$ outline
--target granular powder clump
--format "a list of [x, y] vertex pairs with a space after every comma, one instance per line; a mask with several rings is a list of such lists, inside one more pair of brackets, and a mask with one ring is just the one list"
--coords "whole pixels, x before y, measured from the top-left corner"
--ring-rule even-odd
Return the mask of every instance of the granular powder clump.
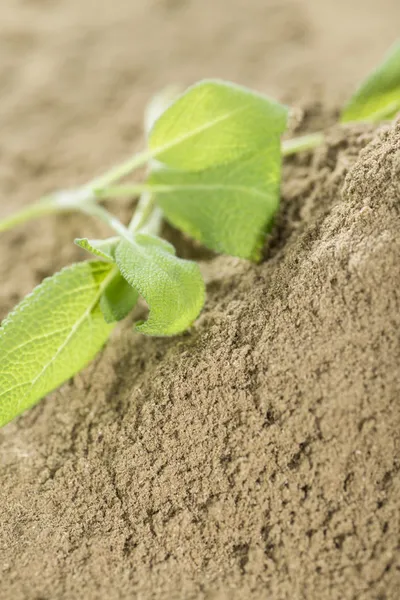
[[184, 599], [326, 599], [395, 600], [400, 588], [399, 510], [400, 484], [400, 419], [398, 366], [400, 361], [400, 122], [392, 126], [337, 128], [328, 136], [327, 144], [311, 157], [299, 157], [286, 164], [282, 210], [260, 266], [221, 256], [202, 265], [208, 284], [208, 304], [194, 331], [177, 339], [154, 340], [132, 335], [129, 325], [117, 332], [96, 363], [0, 434], [2, 462], [0, 499], [2, 566], [1, 597], [17, 599], [97, 598]]

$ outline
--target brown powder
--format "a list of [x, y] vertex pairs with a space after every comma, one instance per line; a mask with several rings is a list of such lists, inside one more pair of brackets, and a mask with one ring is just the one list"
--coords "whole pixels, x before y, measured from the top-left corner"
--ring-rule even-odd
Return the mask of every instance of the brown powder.
[[207, 306], [193, 332], [180, 338], [155, 340], [132, 335], [128, 325], [118, 330], [96, 363], [19, 420], [0, 432], [3, 465], [0, 498], [2, 564], [1, 597], [17, 599], [94, 598], [186, 599], [396, 599], [400, 588], [399, 508], [400, 480], [400, 421], [398, 364], [400, 360], [400, 125], [372, 127], [336, 128], [328, 137], [328, 143], [312, 156], [299, 157], [287, 163], [281, 214], [265, 252], [265, 262], [258, 266], [222, 256], [203, 264], [208, 286]]
[[[399, 129], [362, 127], [331, 130], [327, 145], [313, 154], [290, 160], [285, 167], [282, 209], [260, 267], [224, 257], [202, 263], [208, 283], [207, 308], [192, 333], [166, 341], [134, 336], [128, 322], [123, 325], [94, 364], [17, 421], [0, 431], [0, 600], [166, 600], [267, 600], [396, 600], [399, 596], [399, 335], [398, 267]], [[331, 3], [318, 0], [114, 0], [93, 12], [93, 3], [80, 0], [22, 0], [2, 3], [0, 23], [0, 216], [53, 189], [81, 183], [141, 147], [143, 107], [154, 92], [174, 82], [186, 85], [204, 77], [223, 77], [268, 93], [306, 111], [300, 125], [308, 130], [326, 129], [359, 80], [369, 72], [398, 35], [399, 0], [337, 0]], [[42, 278], [85, 254], [72, 244], [73, 237], [106, 233], [97, 223], [72, 217], [39, 221], [0, 236], [0, 318]], [[178, 252], [188, 257], [194, 249], [178, 238]]]

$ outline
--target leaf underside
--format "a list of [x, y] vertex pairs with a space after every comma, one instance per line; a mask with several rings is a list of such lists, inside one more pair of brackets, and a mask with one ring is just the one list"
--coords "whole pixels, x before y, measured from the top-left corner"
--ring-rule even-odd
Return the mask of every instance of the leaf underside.
[[99, 305], [101, 295], [115, 269], [112, 265], [97, 261], [74, 264], [42, 282], [31, 294], [24, 299], [4, 321], [0, 329], [0, 427], [8, 422], [84, 367], [99, 351], [109, 336], [112, 329], [105, 321]]

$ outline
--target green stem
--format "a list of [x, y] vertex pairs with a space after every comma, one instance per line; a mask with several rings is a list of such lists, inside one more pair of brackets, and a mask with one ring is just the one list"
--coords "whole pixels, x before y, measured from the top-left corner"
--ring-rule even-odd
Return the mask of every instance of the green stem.
[[[128, 175], [134, 170], [146, 164], [154, 157], [154, 153], [148, 150], [137, 154], [121, 164], [112, 168], [103, 175], [93, 180], [84, 187], [97, 193], [104, 188], [109, 187], [116, 182]], [[284, 156], [290, 155], [305, 150], [312, 149], [320, 145], [324, 139], [323, 133], [317, 132], [318, 133], [309, 134], [283, 142], [282, 147], [282, 152]], [[138, 193], [143, 190], [145, 186], [136, 185]]]
[[288, 140], [282, 141], [282, 156], [289, 156], [305, 150], [311, 150], [319, 146], [323, 143], [324, 139], [324, 134], [320, 132], [309, 134]]
[[72, 212], [80, 209], [82, 202], [83, 204], [81, 192], [73, 192], [65, 191], [41, 198], [38, 202], [28, 206], [20, 211], [0, 221], [0, 232], [5, 231], [15, 226], [40, 217], [53, 214]]
[[141, 196], [136, 207], [136, 209], [133, 215], [130, 223], [128, 227], [130, 232], [138, 231], [143, 228], [143, 227], [150, 217], [154, 207], [154, 199], [152, 194], [148, 192], [144, 192]]
[[0, 232], [1, 232], [23, 223], [29, 220], [50, 214], [54, 213], [54, 208], [53, 203], [46, 198], [43, 198], [42, 200], [35, 204], [27, 207], [19, 212], [11, 215], [0, 221]]
[[140, 226], [140, 232], [149, 234], [157, 236], [160, 232], [162, 224], [163, 218], [163, 212], [158, 206], [154, 206], [146, 221]]
[[[162, 217], [162, 211], [154, 205], [154, 199], [152, 193], [157, 186], [146, 184], [129, 184], [125, 185], [115, 186], [100, 190], [96, 190], [97, 197], [127, 197], [140, 193], [142, 194], [140, 198], [134, 214], [128, 228], [130, 232], [141, 231], [145, 231], [148, 233], [158, 234], [161, 225]], [[288, 156], [306, 150], [310, 150], [322, 144], [324, 140], [324, 134], [319, 132], [313, 134], [309, 134], [283, 142], [282, 145], [282, 156]], [[164, 186], [159, 186], [161, 190]]]
[[[42, 216], [64, 212], [80, 211], [92, 215], [96, 214], [116, 231], [120, 227], [124, 228], [124, 235], [129, 231], [136, 231], [144, 227], [146, 221], [150, 219], [153, 208], [153, 200], [150, 194], [153, 187], [147, 184], [132, 184], [113, 187], [113, 184], [128, 175], [137, 168], [147, 163], [152, 157], [150, 150], [136, 154], [121, 164], [112, 168], [103, 175], [91, 181], [77, 190], [65, 191], [44, 197], [36, 203], [11, 216], [0, 221], [0, 232], [4, 231], [25, 222]], [[109, 212], [104, 211], [110, 216], [106, 218], [104, 212], [94, 210], [96, 198], [101, 199], [113, 197], [131, 196], [135, 194], [144, 194], [138, 204], [137, 210], [127, 230], [117, 219], [114, 223]], [[311, 150], [323, 143], [324, 134], [317, 132], [282, 142], [282, 156], [289, 156], [305, 150]]]
[[109, 187], [104, 187], [100, 189], [95, 189], [94, 194], [97, 199], [126, 198], [129, 198], [140, 194], [149, 192], [153, 190], [153, 186], [148, 184], [144, 184], [128, 183], [130, 184], [116, 185]]
[[132, 239], [130, 232], [118, 219], [103, 207], [99, 205], [94, 202], [86, 202], [88, 203], [83, 203], [79, 210], [85, 214], [97, 217], [109, 226], [115, 232], [121, 237], [127, 240], [127, 241], [131, 241]]
[[[80, 211], [89, 214], [94, 214], [93, 203], [97, 197], [100, 198], [108, 197], [110, 193], [105, 194], [103, 190], [97, 188], [104, 188], [112, 184], [128, 174], [136, 168], [146, 163], [149, 159], [150, 154], [147, 152], [143, 152], [132, 157], [128, 160], [120, 165], [111, 169], [102, 176], [95, 179], [77, 190], [68, 190], [56, 193], [50, 196], [44, 197], [37, 202], [6, 218], [0, 221], [0, 232], [4, 231], [33, 219], [48, 215], [66, 212]], [[139, 194], [146, 190], [146, 186], [142, 186], [138, 185], [136, 191]], [[86, 210], [84, 205], [89, 205], [90, 209]]]
[[105, 188], [95, 191], [96, 198], [101, 199], [125, 197], [131, 197], [140, 194], [140, 197], [128, 228], [129, 232], [144, 231], [155, 234], [158, 232], [160, 225], [160, 217], [161, 211], [155, 210], [154, 199], [151, 192], [154, 191], [154, 186], [147, 184], [126, 184], [128, 185], [114, 186]]
[[127, 176], [133, 171], [149, 162], [152, 157], [152, 153], [149, 151], [144, 151], [133, 156], [124, 162], [118, 165], [113, 167], [104, 174], [94, 179], [84, 186], [88, 190], [93, 192], [109, 186]]

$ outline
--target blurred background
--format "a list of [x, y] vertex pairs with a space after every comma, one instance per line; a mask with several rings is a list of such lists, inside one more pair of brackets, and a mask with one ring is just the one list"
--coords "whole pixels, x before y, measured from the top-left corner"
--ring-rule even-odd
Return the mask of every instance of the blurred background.
[[[400, 0], [41, 0], [2, 0], [0, 12], [0, 217], [51, 190], [79, 184], [143, 145], [142, 122], [144, 106], [153, 94], [164, 86], [175, 83], [186, 85], [205, 77], [220, 77], [246, 85], [302, 108], [323, 106], [327, 112], [339, 107], [399, 35]], [[78, 251], [70, 241], [80, 232], [72, 218], [63, 221], [49, 219], [1, 237], [0, 242], [0, 281], [7, 281], [18, 250], [20, 274], [8, 292], [4, 284], [1, 293], [0, 316], [45, 275], [75, 258]]]
[[[322, 101], [328, 108], [340, 104], [400, 34], [400, 2], [396, 0], [26, 0], [11, 0], [0, 3], [0, 84], [2, 92], [0, 106], [0, 155], [22, 154], [25, 160], [45, 169], [73, 162], [76, 169], [90, 174], [95, 166], [115, 160], [135, 142], [140, 131], [143, 107], [150, 96], [165, 85], [173, 83], [189, 84], [203, 77], [222, 77], [250, 86], [296, 104]], [[2, 202], [6, 193], [17, 193], [24, 171], [17, 175], [18, 184], [1, 171]]]

